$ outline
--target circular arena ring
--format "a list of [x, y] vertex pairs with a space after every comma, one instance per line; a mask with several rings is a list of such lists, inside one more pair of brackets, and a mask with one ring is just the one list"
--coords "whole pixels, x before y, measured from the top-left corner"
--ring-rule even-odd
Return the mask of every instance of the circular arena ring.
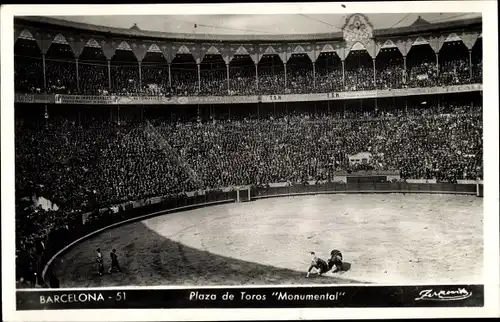
[[[141, 286], [176, 285], [182, 286], [205, 285], [314, 284], [365, 283], [402, 284], [445, 283], [478, 283], [482, 282], [483, 256], [483, 200], [472, 194], [406, 193], [362, 194], [358, 193], [289, 195], [279, 198], [254, 197], [252, 202], [233, 202], [157, 215], [101, 231], [79, 242], [56, 257], [50, 266], [60, 280], [62, 287]], [[320, 257], [327, 260], [332, 249], [341, 249], [347, 269], [338, 273], [329, 272], [322, 276], [305, 277], [311, 258], [309, 252], [314, 251]], [[108, 274], [110, 250], [117, 249], [122, 272]], [[97, 248], [101, 248], [105, 261], [106, 274], [99, 277], [95, 260]]]

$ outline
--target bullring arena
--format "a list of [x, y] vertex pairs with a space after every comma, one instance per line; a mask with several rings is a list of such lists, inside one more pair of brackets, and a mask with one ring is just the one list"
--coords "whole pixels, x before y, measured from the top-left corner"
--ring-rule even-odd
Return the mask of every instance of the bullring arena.
[[[247, 203], [232, 203], [167, 214], [105, 231], [79, 244], [56, 260], [55, 271], [60, 278], [62, 287], [84, 287], [136, 285], [144, 286], [169, 285], [307, 284], [368, 283], [399, 284], [481, 283], [483, 262], [482, 215], [482, 199], [475, 196], [431, 194], [339, 194], [286, 197], [265, 199]], [[305, 272], [310, 262], [309, 251], [314, 250], [320, 257], [327, 258], [332, 248], [340, 248], [344, 254], [344, 259], [351, 267], [346, 271], [305, 279]], [[113, 247], [119, 252], [123, 272], [97, 277], [94, 261], [94, 250], [100, 247], [107, 252]]]
[[[369, 283], [374, 284], [483, 283], [483, 103], [482, 18], [480, 14], [461, 19], [439, 13], [400, 15], [369, 14], [331, 15], [343, 27], [334, 32], [296, 35], [196, 35], [142, 29], [135, 24], [129, 29], [93, 25], [51, 17], [16, 17], [14, 25], [16, 208], [16, 279], [18, 288], [51, 287], [232, 285]], [[306, 277], [313, 252], [326, 261], [334, 248], [342, 251], [344, 263], [340, 271]], [[115, 248], [122, 271], [109, 274], [111, 249]], [[391, 27], [392, 23], [405, 17], [404, 26]], [[105, 263], [102, 277], [98, 273], [100, 260]]]

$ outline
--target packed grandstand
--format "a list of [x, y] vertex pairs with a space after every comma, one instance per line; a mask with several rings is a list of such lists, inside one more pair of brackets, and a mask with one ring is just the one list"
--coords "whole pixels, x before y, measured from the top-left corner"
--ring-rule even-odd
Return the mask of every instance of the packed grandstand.
[[[149, 33], [136, 28], [120, 30], [70, 23], [47, 18], [16, 18], [15, 69], [16, 112], [15, 141], [17, 278], [32, 283], [48, 259], [44, 254], [55, 231], [70, 230], [80, 223], [82, 215], [131, 201], [163, 196], [173, 196], [245, 185], [256, 186], [280, 182], [291, 184], [332, 181], [337, 173], [364, 171], [394, 171], [402, 179], [421, 179], [449, 182], [481, 179], [483, 174], [482, 111], [482, 19], [431, 24], [420, 18], [410, 27], [374, 31], [356, 41], [346, 40], [345, 34], [311, 35], [307, 38], [278, 41], [274, 39], [182, 39], [181, 35]], [[50, 201], [50, 208], [32, 204], [35, 197]], [[368, 154], [367, 162], [353, 162], [351, 155]], [[353, 19], [369, 27], [370, 23], [364, 15], [352, 15]]]

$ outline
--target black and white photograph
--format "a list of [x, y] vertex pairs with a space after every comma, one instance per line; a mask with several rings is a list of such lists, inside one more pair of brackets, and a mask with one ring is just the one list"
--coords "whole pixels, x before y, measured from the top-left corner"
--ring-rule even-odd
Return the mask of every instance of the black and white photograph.
[[358, 308], [386, 309], [402, 307], [437, 317], [441, 313], [456, 316], [499, 316], [498, 119], [498, 44], [496, 3], [489, 1], [427, 2], [279, 4], [265, 4], [140, 6], [126, 5], [76, 7], [2, 6], [2, 282], [11, 320], [36, 320], [43, 316], [52, 320], [75, 320], [84, 313], [90, 319], [112, 320], [102, 313], [113, 309], [129, 320], [186, 319], [190, 311], [172, 317], [142, 313], [161, 309], [214, 309], [203, 319], [243, 319], [233, 311], [239, 309], [256, 319], [251, 310], [289, 308], [291, 318], [303, 318], [300, 308], [318, 318], [313, 308], [349, 310], [361, 318], [386, 317], [362, 315]]

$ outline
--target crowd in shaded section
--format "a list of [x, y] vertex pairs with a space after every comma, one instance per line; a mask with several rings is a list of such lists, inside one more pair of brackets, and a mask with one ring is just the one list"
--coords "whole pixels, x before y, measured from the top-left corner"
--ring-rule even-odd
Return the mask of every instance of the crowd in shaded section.
[[42, 59], [20, 55], [16, 56], [15, 73], [15, 91], [29, 93], [48, 93], [102, 95], [116, 94], [121, 95], [143, 95], [216, 96], [239, 95], [303, 94], [321, 92], [358, 91], [380, 89], [393, 89], [455, 85], [475, 83], [482, 83], [482, 61], [480, 54], [476, 54], [472, 60], [464, 55], [443, 56], [439, 61], [432, 55], [422, 55], [421, 59], [409, 60], [405, 63], [402, 56], [392, 53], [376, 60], [375, 65], [368, 54], [354, 54], [342, 64], [339, 58], [334, 56], [319, 59], [313, 64], [305, 54], [285, 64], [275, 55], [265, 55], [257, 66], [248, 58], [238, 56], [228, 67], [223, 61], [214, 58], [210, 61], [201, 63], [199, 74], [197, 65], [192, 61], [174, 61], [169, 68], [165, 62], [143, 62], [139, 73], [139, 62], [113, 62], [109, 71], [106, 61], [70, 61], [62, 59], [45, 58], [45, 84], [44, 80]]
[[[71, 229], [71, 218], [81, 218], [82, 213], [124, 202], [158, 196], [172, 196], [198, 190], [213, 190], [223, 187], [241, 185], [263, 185], [275, 182], [302, 183], [306, 181], [332, 181], [336, 171], [376, 170], [400, 170], [402, 179], [435, 179], [441, 182], [455, 182], [461, 179], [476, 179], [482, 177], [482, 123], [481, 106], [448, 105], [438, 108], [400, 108], [385, 112], [377, 111], [359, 112], [347, 110], [323, 114], [300, 114], [292, 112], [261, 118], [250, 117], [230, 120], [213, 120], [206, 122], [169, 122], [159, 117], [140, 122], [136, 119], [120, 119], [120, 123], [93, 119], [80, 122], [57, 116], [35, 122], [21, 119], [16, 120], [16, 208], [18, 277], [27, 278], [36, 268], [36, 256], [43, 247], [44, 238], [55, 229]], [[26, 204], [34, 196], [43, 197], [57, 205], [59, 209], [44, 209]], [[366, 164], [353, 164], [348, 157], [360, 152], [370, 152], [373, 160]]]

